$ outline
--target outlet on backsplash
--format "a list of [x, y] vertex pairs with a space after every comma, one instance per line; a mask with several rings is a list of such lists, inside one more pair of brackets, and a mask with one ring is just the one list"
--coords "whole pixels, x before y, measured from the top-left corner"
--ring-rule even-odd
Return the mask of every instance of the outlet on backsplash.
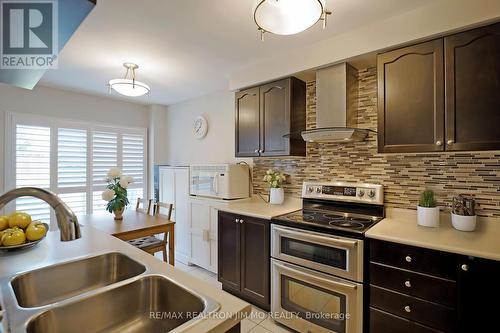
[[[332, 143], [307, 143], [307, 157], [291, 158], [254, 158], [253, 180], [255, 193], [268, 194], [267, 184], [262, 180], [267, 169], [278, 169], [289, 175], [283, 189], [290, 195], [300, 198], [302, 182], [307, 181], [328, 181], [334, 179], [347, 181], [377, 183], [384, 185], [386, 207], [415, 209], [419, 199], [420, 192], [428, 187], [435, 191], [439, 207], [450, 207], [453, 196], [461, 193], [475, 195], [478, 216], [500, 216], [500, 152], [485, 151], [481, 152], [391, 154], [378, 154], [377, 149], [377, 141], [376, 134], [370, 134], [366, 141], [343, 145]], [[359, 88], [358, 105], [358, 127], [377, 130], [377, 77], [376, 68], [369, 68], [358, 71]], [[309, 82], [307, 86], [307, 129], [315, 128], [316, 108], [316, 82]]]

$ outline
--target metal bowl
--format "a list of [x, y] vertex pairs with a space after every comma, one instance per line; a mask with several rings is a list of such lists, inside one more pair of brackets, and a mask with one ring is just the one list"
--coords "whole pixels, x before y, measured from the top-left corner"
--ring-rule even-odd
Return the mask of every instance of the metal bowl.
[[1, 246], [0, 244], [0, 251], [12, 251], [17, 250], [30, 248], [36, 245], [45, 239], [46, 236], [49, 230], [49, 225], [46, 223], [41, 223], [45, 225], [47, 232], [44, 237], [41, 238], [41, 239], [34, 241], [29, 241], [23, 244], [11, 246]]

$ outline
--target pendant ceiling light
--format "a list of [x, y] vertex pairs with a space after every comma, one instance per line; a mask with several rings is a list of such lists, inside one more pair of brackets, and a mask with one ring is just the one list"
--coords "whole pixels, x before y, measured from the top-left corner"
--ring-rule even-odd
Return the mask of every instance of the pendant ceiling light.
[[134, 71], [140, 67], [133, 63], [124, 63], [123, 65], [126, 69], [125, 75], [123, 79], [114, 79], [109, 81], [110, 94], [112, 89], [122, 95], [132, 97], [137, 97], [142, 96], [150, 93], [150, 87], [146, 84], [135, 80], [136, 75]]
[[254, 19], [262, 38], [266, 32], [281, 35], [291, 35], [299, 33], [309, 28], [315, 24], [320, 20], [323, 20], [323, 28], [325, 28], [327, 16], [332, 13], [324, 8], [326, 0], [261, 0], [258, 4], [254, 12]]

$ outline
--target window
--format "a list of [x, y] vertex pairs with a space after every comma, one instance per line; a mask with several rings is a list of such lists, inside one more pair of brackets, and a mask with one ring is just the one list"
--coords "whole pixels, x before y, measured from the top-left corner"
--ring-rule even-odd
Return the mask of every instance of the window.
[[[6, 161], [6, 188], [33, 186], [53, 191], [77, 214], [84, 214], [104, 210], [106, 203], [100, 197], [106, 185], [105, 178], [108, 170], [112, 167], [120, 167], [124, 174], [134, 177], [134, 182], [128, 186], [129, 199], [132, 204], [146, 193], [147, 148], [146, 129], [114, 127], [87, 123], [78, 123], [29, 115], [8, 113]], [[33, 218], [49, 222], [53, 214], [49, 206], [44, 202], [34, 198], [18, 198], [8, 209], [30, 212]]]

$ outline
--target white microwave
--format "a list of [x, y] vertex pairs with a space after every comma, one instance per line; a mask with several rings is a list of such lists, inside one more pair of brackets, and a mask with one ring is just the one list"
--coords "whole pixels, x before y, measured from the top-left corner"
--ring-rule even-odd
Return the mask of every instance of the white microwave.
[[209, 165], [190, 165], [190, 194], [196, 196], [210, 197], [214, 198], [231, 200], [232, 199], [240, 199], [250, 197], [250, 182], [249, 178], [250, 174], [248, 165], [242, 164], [211, 164]]

